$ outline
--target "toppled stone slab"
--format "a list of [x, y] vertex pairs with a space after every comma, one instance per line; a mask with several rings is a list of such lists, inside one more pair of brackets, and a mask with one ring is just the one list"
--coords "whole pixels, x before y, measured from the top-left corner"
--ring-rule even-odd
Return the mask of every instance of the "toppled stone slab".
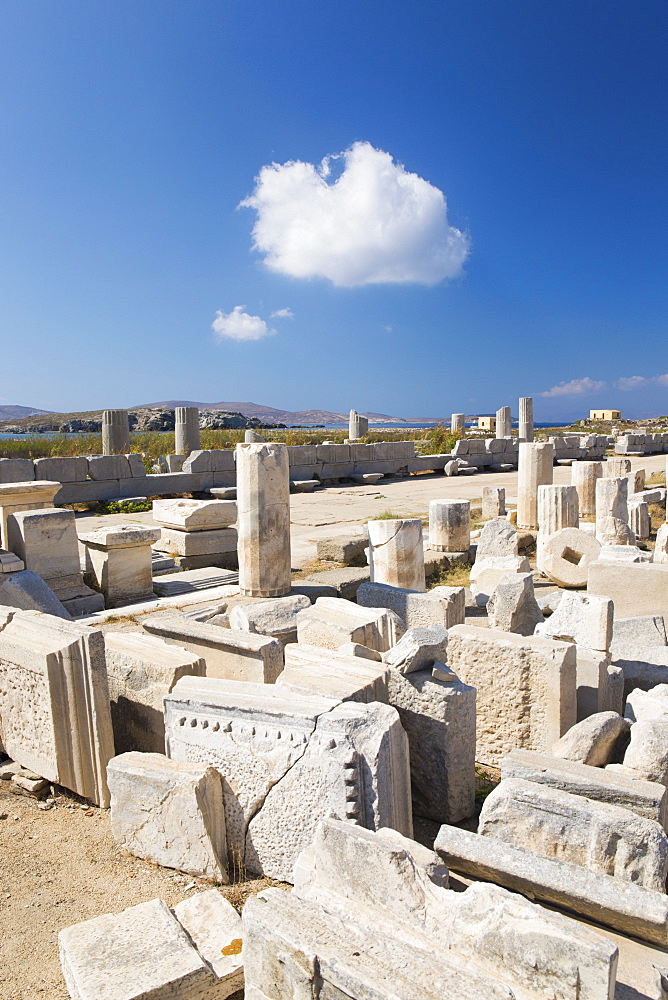
[[446, 627], [438, 625], [411, 628], [407, 630], [397, 644], [385, 653], [383, 658], [386, 663], [395, 668], [402, 674], [406, 674], [432, 667], [436, 661], [444, 662], [447, 655], [447, 647], [448, 635]]
[[465, 683], [477, 688], [477, 761], [498, 765], [507, 753], [516, 748], [546, 751], [576, 722], [576, 654], [574, 645], [534, 636], [530, 637], [467, 625], [459, 625], [449, 631], [448, 666]]
[[608, 597], [570, 592], [563, 595], [555, 612], [537, 627], [536, 633], [548, 637], [568, 641], [604, 652], [610, 648], [613, 620], [613, 602]]
[[137, 857], [219, 883], [227, 883], [227, 855], [222, 783], [219, 771], [205, 764], [177, 762], [160, 754], [131, 752], [119, 755], [109, 762], [107, 773], [111, 797], [111, 831], [116, 843]]
[[624, 767], [632, 769], [638, 777], [668, 785], [668, 719], [659, 719], [640, 721], [633, 724], [630, 731], [631, 738], [623, 760]]
[[503, 780], [486, 798], [480, 816], [478, 832], [484, 836], [511, 844], [521, 843], [530, 845], [532, 852], [571, 863], [659, 892], [664, 892], [668, 863], [668, 839], [660, 824], [616, 805], [597, 802], [549, 786], [515, 778]]
[[667, 645], [666, 629], [664, 616], [658, 615], [645, 615], [626, 618], [615, 617], [613, 624], [612, 645], [621, 644], [652, 647], [662, 645]]
[[238, 572], [211, 567], [205, 567], [196, 569], [188, 570], [171, 575], [167, 574], [153, 580], [153, 591], [159, 597], [178, 596], [184, 594], [191, 594], [200, 590], [204, 590], [222, 586], [231, 586], [238, 585]]
[[105, 637], [107, 674], [115, 747], [117, 754], [135, 750], [147, 753], [165, 753], [163, 699], [172, 689], [179, 678], [188, 675], [204, 676], [206, 668], [204, 659], [178, 646], [169, 644], [156, 637], [139, 633], [109, 632]]
[[302, 581], [297, 581], [296, 585], [309, 583], [335, 588], [338, 597], [345, 600], [354, 601], [361, 584], [368, 583], [370, 579], [370, 567], [347, 567], [339, 569], [329, 570], [316, 573]]
[[552, 756], [596, 767], [602, 767], [613, 761], [619, 745], [629, 735], [630, 723], [616, 712], [603, 712], [595, 714], [573, 726], [552, 747]]
[[175, 528], [185, 532], [197, 532], [225, 528], [237, 521], [237, 506], [235, 501], [217, 499], [208, 501], [184, 499], [172, 500], [153, 500], [153, 520], [158, 524], [170, 528]]
[[632, 562], [624, 563], [622, 572], [618, 561], [600, 559], [590, 565], [587, 582], [587, 592], [593, 594], [601, 594], [613, 600], [616, 616], [622, 618], [652, 615], [664, 615], [668, 613], [668, 564], [645, 562]]
[[185, 648], [206, 662], [206, 676], [273, 684], [283, 668], [283, 654], [281, 645], [274, 639], [266, 636], [224, 628], [217, 625], [197, 622], [178, 612], [164, 611], [141, 618], [142, 627], [150, 634], [157, 636], [166, 642]]
[[181, 924], [162, 900], [156, 899], [129, 908], [119, 914], [105, 914], [62, 930], [58, 936], [61, 965], [70, 996], [76, 1000], [169, 1000], [175, 996], [190, 1000], [215, 1000], [228, 994], [219, 992], [216, 975], [199, 953]]
[[39, 575], [29, 570], [23, 570], [14, 574], [0, 583], [0, 605], [7, 606], [23, 610], [37, 611], [49, 615], [72, 621], [72, 616], [48, 585]]
[[487, 611], [490, 627], [527, 636], [534, 634], [537, 625], [543, 621], [543, 614], [536, 601], [534, 593], [533, 574], [530, 572], [503, 576], [492, 593], [487, 604]]
[[242, 918], [231, 903], [215, 888], [194, 895], [176, 905], [173, 910], [174, 915], [187, 932], [201, 956], [211, 968], [218, 980], [216, 998], [222, 1000], [244, 987], [244, 980], [241, 950], [242, 938]]
[[516, 528], [506, 518], [497, 517], [485, 524], [478, 539], [476, 559], [480, 558], [516, 556], [519, 554], [519, 536]]
[[274, 637], [283, 642], [295, 642], [297, 638], [297, 613], [312, 606], [309, 598], [303, 595], [291, 595], [286, 597], [265, 599], [251, 603], [235, 605], [230, 612], [230, 628]]
[[474, 814], [475, 806], [476, 690], [451, 673], [446, 680], [435, 679], [431, 668], [405, 674], [392, 666], [389, 675], [389, 701], [397, 710], [409, 742], [413, 811], [415, 815], [441, 822], [458, 822]]
[[106, 780], [106, 765], [114, 753], [103, 639], [101, 631], [34, 611], [17, 611], [0, 631], [0, 713], [4, 748], [11, 758], [52, 782], [59, 784], [104, 807], [108, 806], [109, 796]]
[[426, 593], [408, 590], [374, 582], [362, 584], [357, 592], [357, 603], [365, 607], [387, 608], [399, 616], [406, 628], [437, 625], [449, 628], [457, 624], [463, 624], [465, 616], [465, 593], [463, 587], [436, 587]]
[[592, 872], [575, 864], [542, 856], [530, 850], [495, 840], [492, 851], [489, 838], [451, 826], [443, 825], [435, 841], [435, 849], [448, 867], [469, 877], [494, 882], [512, 890], [569, 910], [628, 935], [642, 939], [663, 948], [668, 947], [668, 896], [599, 872]]
[[647, 692], [639, 688], [632, 691], [627, 698], [625, 709], [625, 717], [631, 724], [640, 721], [647, 721], [656, 719], [668, 721], [668, 684], [658, 684]]
[[382, 653], [395, 645], [403, 632], [403, 626], [398, 617], [388, 610], [381, 608], [366, 608], [352, 602], [326, 597], [317, 599], [314, 605], [301, 611], [296, 616], [297, 632], [299, 642], [335, 650], [345, 642], [357, 642]]
[[[431, 852], [386, 830], [375, 833], [327, 819], [318, 826], [312, 847], [301, 856], [294, 892], [288, 894], [272, 888], [249, 900], [243, 912], [246, 991], [252, 997], [340, 996], [422, 1000], [499, 1000], [510, 996], [555, 997], [554, 984], [559, 981], [559, 1000], [596, 1000], [613, 995], [617, 954], [616, 946], [592, 932], [497, 887], [478, 884], [458, 893], [446, 888], [436, 876], [438, 869]], [[540, 963], [536, 959], [535, 940], [541, 943]]]
[[220, 770], [223, 780], [228, 852], [238, 866], [289, 882], [298, 853], [310, 843], [318, 819], [331, 812], [369, 829], [388, 825], [408, 835], [412, 832], [408, 743], [396, 711], [388, 705], [345, 702], [287, 692], [276, 686], [193, 677], [181, 679], [164, 702], [168, 753], [174, 760], [205, 761]]
[[277, 680], [277, 685], [306, 695], [317, 695], [342, 701], [373, 702], [388, 703], [388, 683], [389, 669], [384, 663], [357, 656], [351, 656], [344, 653], [302, 643], [290, 643], [285, 648], [285, 668]]
[[666, 828], [668, 793], [664, 785], [635, 778], [608, 768], [603, 769], [531, 751], [513, 750], [501, 763], [501, 779], [517, 778], [542, 784], [593, 800], [623, 807], [645, 818], [654, 820]]
[[346, 566], [367, 566], [367, 560], [365, 552], [369, 544], [367, 533], [339, 535], [332, 538], [318, 540], [316, 548], [318, 560], [338, 562]]
[[516, 556], [485, 556], [481, 557], [477, 556], [470, 574], [470, 586], [471, 592], [479, 607], [486, 606], [491, 596], [501, 580], [510, 574], [525, 574], [531, 571], [529, 560], [524, 556], [514, 555]]

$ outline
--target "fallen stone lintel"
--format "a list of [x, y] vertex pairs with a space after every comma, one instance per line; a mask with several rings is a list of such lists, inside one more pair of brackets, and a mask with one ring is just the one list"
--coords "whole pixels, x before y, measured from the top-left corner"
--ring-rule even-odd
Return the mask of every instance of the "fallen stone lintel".
[[577, 865], [544, 857], [531, 851], [454, 827], [443, 825], [433, 846], [449, 868], [472, 878], [493, 882], [537, 900], [541, 900], [571, 911], [628, 935], [656, 944], [663, 948], [668, 947], [668, 896], [628, 883], [614, 877], [589, 871]]

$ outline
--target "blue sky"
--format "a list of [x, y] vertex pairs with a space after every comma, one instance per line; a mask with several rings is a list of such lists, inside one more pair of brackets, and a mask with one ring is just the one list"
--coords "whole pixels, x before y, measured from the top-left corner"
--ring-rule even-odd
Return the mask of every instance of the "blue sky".
[[287, 409], [367, 410], [414, 417], [486, 412], [533, 393], [537, 420], [571, 419], [596, 406], [616, 406], [632, 417], [668, 412], [667, 85], [668, 5], [662, 0], [503, 0], [413, 1], [163, 0], [3, 0], [0, 4], [0, 401], [66, 411], [173, 399], [254, 401]]

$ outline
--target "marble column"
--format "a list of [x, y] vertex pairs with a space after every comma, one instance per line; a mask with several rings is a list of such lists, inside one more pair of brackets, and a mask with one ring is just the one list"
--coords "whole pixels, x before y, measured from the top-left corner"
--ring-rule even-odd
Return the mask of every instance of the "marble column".
[[239, 584], [242, 595], [256, 597], [279, 597], [290, 593], [291, 581], [289, 470], [288, 450], [285, 445], [274, 443], [243, 443], [236, 447]]
[[429, 548], [434, 551], [458, 553], [468, 552], [470, 545], [470, 502], [465, 500], [451, 500], [432, 500], [429, 505]]
[[102, 420], [102, 451], [104, 455], [128, 454], [130, 450], [130, 444], [128, 414], [126, 410], [104, 410]]
[[518, 458], [517, 527], [534, 530], [538, 530], [538, 487], [542, 485], [552, 485], [554, 449], [552, 442], [542, 442], [536, 443], [520, 442], [519, 447]]
[[406, 589], [424, 592], [426, 590], [422, 525], [421, 519], [383, 519], [368, 522], [369, 544], [369, 560], [371, 581]]
[[519, 397], [519, 427], [518, 431], [520, 441], [534, 442], [533, 397]]
[[197, 407], [176, 407], [175, 414], [175, 453], [187, 457], [191, 452], [200, 450], [200, 440], [199, 411]]

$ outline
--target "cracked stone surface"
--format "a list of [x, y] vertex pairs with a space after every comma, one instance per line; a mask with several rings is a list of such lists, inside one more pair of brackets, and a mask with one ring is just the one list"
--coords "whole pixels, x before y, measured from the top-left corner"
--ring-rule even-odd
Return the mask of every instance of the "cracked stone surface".
[[230, 865], [290, 882], [297, 854], [309, 844], [318, 819], [330, 813], [371, 829], [388, 826], [410, 836], [412, 831], [408, 742], [397, 712], [388, 705], [355, 703], [287, 692], [278, 687], [194, 677], [181, 679], [165, 701], [166, 741], [170, 758], [214, 765], [222, 776]]

